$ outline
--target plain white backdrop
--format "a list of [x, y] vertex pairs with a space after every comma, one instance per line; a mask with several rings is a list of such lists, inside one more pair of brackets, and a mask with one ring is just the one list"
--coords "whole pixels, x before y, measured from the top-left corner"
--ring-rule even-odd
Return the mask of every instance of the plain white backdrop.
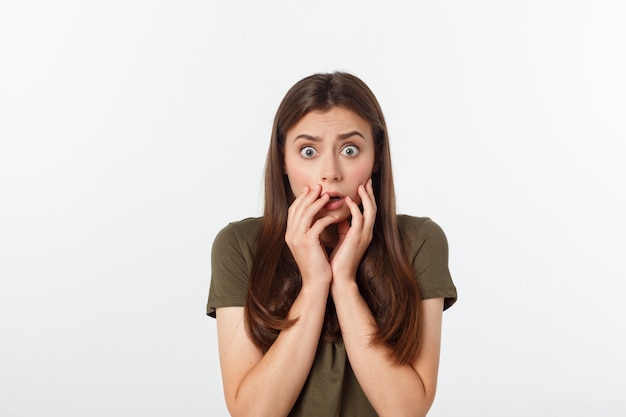
[[274, 112], [286, 90], [300, 78], [318, 71], [347, 70], [361, 77], [379, 97], [389, 126], [400, 211], [433, 218], [448, 234], [451, 267], [460, 301], [444, 314], [444, 337], [438, 396], [429, 416], [626, 416], [625, 198], [626, 82], [624, 7], [621, 1], [443, 1], [439, 2], [245, 1], [3, 1], [0, 13], [0, 416], [226, 416], [219, 371], [215, 322], [204, 314], [210, 279], [210, 248], [215, 235], [227, 222], [262, 213], [262, 171]]

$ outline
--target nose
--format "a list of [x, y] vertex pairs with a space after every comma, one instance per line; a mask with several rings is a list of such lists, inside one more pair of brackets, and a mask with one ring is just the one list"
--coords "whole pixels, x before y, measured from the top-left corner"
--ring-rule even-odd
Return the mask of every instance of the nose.
[[321, 182], [332, 182], [337, 181], [341, 179], [341, 175], [339, 166], [337, 161], [335, 155], [329, 155], [325, 158], [323, 158], [321, 166]]

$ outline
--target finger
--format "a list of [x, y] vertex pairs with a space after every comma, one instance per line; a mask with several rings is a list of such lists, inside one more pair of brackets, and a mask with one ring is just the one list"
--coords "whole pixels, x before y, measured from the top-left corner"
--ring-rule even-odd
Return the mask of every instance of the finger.
[[351, 223], [351, 227], [357, 230], [361, 230], [363, 222], [363, 215], [360, 210], [358, 205], [348, 196], [345, 199], [351, 213], [352, 219]]
[[312, 189], [306, 186], [305, 189], [291, 205], [288, 212], [288, 220], [292, 220], [287, 224], [297, 225], [305, 223], [307, 227], [310, 226], [312, 218], [308, 219], [308, 224], [305, 217], [304, 222], [301, 222], [306, 215], [306, 212], [310, 205], [318, 200], [319, 194], [321, 190], [321, 186], [317, 185]]
[[319, 236], [327, 227], [336, 222], [337, 218], [333, 215], [327, 215], [316, 220], [310, 228], [310, 233], [314, 233]]
[[298, 210], [299, 206], [303, 203], [302, 202], [310, 192], [311, 191], [309, 187], [305, 186], [301, 193], [297, 196], [296, 197], [289, 207], [288, 212], [288, 222]]
[[[324, 194], [314, 201], [308, 206], [304, 208], [301, 217], [302, 223], [306, 225], [307, 228], [311, 228], [316, 216], [329, 201], [331, 197], [327, 194]], [[328, 215], [331, 219], [337, 216], [333, 215]]]
[[347, 219], [343, 221], [339, 223], [338, 223], [337, 227], [339, 238], [339, 243], [341, 243], [349, 231], [351, 226]]
[[371, 177], [366, 184], [366, 189], [371, 198], [372, 202], [376, 203], [375, 195], [373, 187], [373, 181]]
[[294, 213], [299, 211], [303, 207], [307, 206], [318, 197], [321, 189], [319, 185], [314, 186], [316, 187], [311, 188], [306, 186], [303, 191], [292, 203], [290, 207]]
[[332, 214], [319, 218], [315, 218], [316, 215], [324, 205], [328, 203], [330, 197], [328, 195], [324, 195], [317, 201], [313, 205], [309, 206], [299, 219], [295, 223], [292, 229], [295, 235], [304, 237], [308, 240], [314, 239], [319, 241], [322, 233], [329, 225], [337, 221], [337, 215]]
[[372, 227], [375, 221], [377, 208], [376, 204], [375, 199], [371, 185], [371, 180], [368, 180], [367, 187], [359, 187], [358, 191], [361, 198], [362, 203], [363, 207], [363, 215], [365, 219], [366, 227]]
[[303, 190], [292, 203], [288, 209], [287, 226], [285, 237], [288, 242], [293, 240], [297, 236], [301, 236], [307, 231], [310, 224], [306, 225], [307, 227], [303, 226], [302, 213], [304, 209], [307, 205], [306, 202], [314, 192], [310, 187], [306, 186]]
[[[365, 185], [359, 187], [357, 191], [361, 199], [364, 206], [364, 209], [369, 208], [371, 212], [376, 210], [376, 202], [374, 193], [372, 185], [372, 181], [370, 178]], [[370, 207], [366, 207], [367, 204]]]

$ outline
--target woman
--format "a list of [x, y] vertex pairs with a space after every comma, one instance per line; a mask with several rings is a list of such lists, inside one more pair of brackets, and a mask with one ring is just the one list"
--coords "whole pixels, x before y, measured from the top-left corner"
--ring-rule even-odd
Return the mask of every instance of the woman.
[[310, 75], [292, 86], [277, 110], [266, 163], [264, 216], [260, 218], [250, 218], [228, 224], [215, 238], [212, 254], [212, 277], [206, 314], [217, 318], [220, 360], [226, 403], [232, 416], [425, 416], [434, 399], [437, 380], [443, 311], [456, 301], [456, 290], [448, 270], [447, 242], [443, 232], [431, 219], [397, 215], [387, 131], [382, 111], [375, 97], [365, 83], [351, 74], [339, 73]]

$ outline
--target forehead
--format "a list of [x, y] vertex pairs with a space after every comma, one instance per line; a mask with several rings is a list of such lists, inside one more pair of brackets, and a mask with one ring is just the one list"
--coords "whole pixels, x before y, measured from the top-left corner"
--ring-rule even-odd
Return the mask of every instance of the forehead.
[[305, 133], [308, 134], [317, 134], [321, 135], [328, 134], [337, 134], [346, 133], [352, 131], [357, 131], [364, 135], [371, 136], [371, 124], [351, 110], [343, 107], [334, 107], [327, 111], [311, 111], [305, 114], [292, 128], [287, 131], [287, 137]]

